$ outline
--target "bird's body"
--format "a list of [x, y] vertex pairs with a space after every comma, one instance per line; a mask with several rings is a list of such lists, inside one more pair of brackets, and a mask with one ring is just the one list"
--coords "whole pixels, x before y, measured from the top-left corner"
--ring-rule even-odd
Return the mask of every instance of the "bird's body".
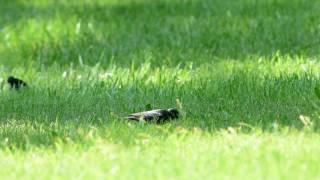
[[22, 87], [26, 87], [27, 85], [27, 83], [22, 80], [19, 79], [12, 76], [9, 76], [7, 80], [8, 84], [9, 82], [10, 88], [14, 89], [13, 88], [17, 90], [21, 88]]
[[169, 109], [158, 109], [147, 111], [130, 114], [126, 119], [138, 121], [140, 120], [151, 121], [155, 121], [158, 123], [166, 121], [171, 119], [175, 119], [179, 117], [179, 113], [177, 109], [173, 108]]

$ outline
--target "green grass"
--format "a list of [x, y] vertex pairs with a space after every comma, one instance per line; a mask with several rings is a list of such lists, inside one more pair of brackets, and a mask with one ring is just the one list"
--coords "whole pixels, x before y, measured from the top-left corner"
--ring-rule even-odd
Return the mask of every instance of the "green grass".
[[[315, 87], [320, 84], [320, 0], [267, 0], [263, 1], [249, 0], [226, 1], [218, 0], [94, 0], [90, 1], [0, 0], [0, 156], [1, 162], [0, 179], [58, 179], [101, 178], [116, 179], [214, 179], [255, 179], [318, 179], [320, 170], [318, 154], [319, 150], [320, 114], [319, 101], [314, 92]], [[162, 125], [127, 122], [122, 118], [130, 113], [145, 110], [146, 103], [155, 108], [179, 107], [183, 118]], [[27, 81], [31, 87], [18, 91], [10, 91], [5, 79], [9, 75], [14, 75]], [[303, 122], [303, 118], [310, 118], [311, 124]]]

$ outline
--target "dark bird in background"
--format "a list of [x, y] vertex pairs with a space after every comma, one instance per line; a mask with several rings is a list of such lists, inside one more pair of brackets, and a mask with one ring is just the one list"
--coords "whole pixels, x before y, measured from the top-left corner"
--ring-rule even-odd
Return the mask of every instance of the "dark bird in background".
[[9, 82], [10, 88], [14, 89], [13, 88], [17, 90], [21, 88], [22, 87], [26, 87], [27, 85], [27, 83], [22, 80], [19, 79], [12, 76], [9, 76], [7, 80], [8, 84]]
[[148, 121], [146, 122], [154, 121], [158, 123], [164, 122], [171, 119], [177, 119], [179, 116], [179, 111], [175, 108], [171, 108], [169, 109], [159, 109], [147, 111], [130, 114], [127, 118], [126, 116], [127, 119], [136, 121], [143, 120]]

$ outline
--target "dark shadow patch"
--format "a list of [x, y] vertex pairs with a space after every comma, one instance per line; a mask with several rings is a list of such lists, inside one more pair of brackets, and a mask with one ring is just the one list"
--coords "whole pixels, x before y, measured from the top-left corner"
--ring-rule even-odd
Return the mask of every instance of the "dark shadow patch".
[[[1, 17], [5, 17], [0, 22], [3, 26], [14, 26], [21, 21], [31, 19], [43, 24], [38, 33], [43, 34], [41, 38], [34, 38], [33, 42], [23, 40], [23, 37], [16, 36], [22, 39], [16, 48], [2, 48], [0, 53], [4, 58], [3, 62], [9, 65], [14, 61], [25, 65], [26, 59], [40, 65], [51, 65], [55, 63], [62, 65], [79, 64], [79, 60], [91, 65], [98, 63], [107, 66], [113, 63], [122, 66], [129, 66], [133, 63], [150, 62], [157, 67], [163, 64], [173, 65], [189, 63], [200, 64], [209, 60], [222, 59], [235, 59], [242, 60], [252, 57], [270, 57], [279, 52], [283, 55], [309, 57], [319, 57], [319, 43], [320, 30], [318, 26], [319, 22], [319, 1], [305, 1], [297, 0], [289, 3], [285, 1], [260, 1], [228, 2], [217, 0], [215, 1], [183, 1], [179, 3], [165, 1], [137, 2], [110, 5], [101, 3], [90, 3], [64, 4], [58, 2], [48, 6], [38, 7], [13, 1], [4, 3], [0, 12]], [[82, 29], [80, 35], [75, 35], [76, 21], [71, 28], [67, 23], [65, 27], [57, 27], [62, 32], [58, 34], [48, 31], [45, 23], [56, 19], [67, 22], [77, 19], [81, 24]], [[93, 26], [94, 30], [90, 29], [89, 24]]]

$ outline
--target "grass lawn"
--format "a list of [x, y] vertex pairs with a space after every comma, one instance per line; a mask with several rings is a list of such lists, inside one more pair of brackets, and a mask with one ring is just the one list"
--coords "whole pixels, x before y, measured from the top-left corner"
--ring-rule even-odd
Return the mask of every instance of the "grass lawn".
[[[93, 0], [89, 1], [65, 0], [1, 0], [0, 6], [0, 179], [200, 179], [320, 179], [320, 102], [313, 91], [320, 83], [320, 1], [314, 0], [160, 0]], [[128, 122], [122, 118], [130, 113], [144, 110], [148, 103], [154, 108], [179, 107], [183, 118], [162, 125]], [[29, 88], [17, 91], [11, 91], [5, 81], [10, 74], [28, 81]]]

